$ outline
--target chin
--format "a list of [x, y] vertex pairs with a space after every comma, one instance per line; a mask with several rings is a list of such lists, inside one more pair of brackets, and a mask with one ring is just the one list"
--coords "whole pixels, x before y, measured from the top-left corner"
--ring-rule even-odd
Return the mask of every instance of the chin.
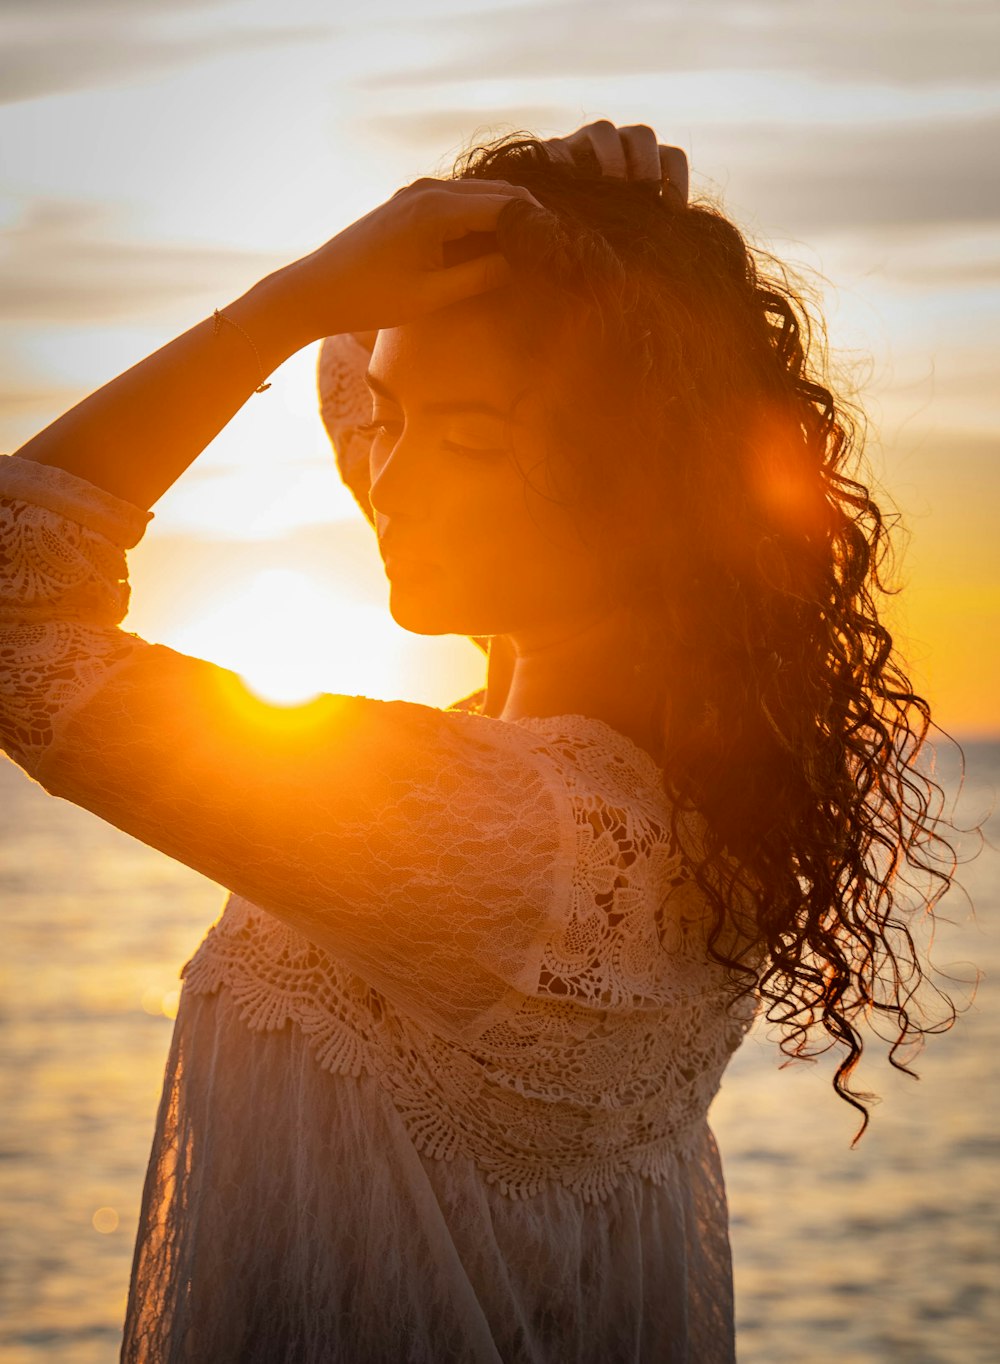
[[485, 628], [484, 613], [441, 601], [439, 594], [433, 597], [392, 583], [390, 592], [389, 607], [392, 618], [400, 627], [414, 634], [430, 636], [448, 635], [467, 636], [481, 636], [504, 633], [494, 628]]
[[430, 636], [462, 633], [461, 629], [456, 626], [452, 617], [439, 602], [432, 602], [411, 591], [393, 585], [390, 592], [389, 609], [393, 620], [401, 627], [411, 633]]

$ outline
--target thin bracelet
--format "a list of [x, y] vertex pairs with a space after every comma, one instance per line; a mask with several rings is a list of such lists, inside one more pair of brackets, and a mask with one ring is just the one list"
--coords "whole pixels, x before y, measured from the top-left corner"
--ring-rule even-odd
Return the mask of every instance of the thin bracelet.
[[262, 393], [271, 387], [271, 383], [266, 378], [266, 374], [254, 341], [241, 325], [224, 315], [220, 310], [216, 309], [213, 314], [213, 336], [218, 336], [222, 322], [226, 322], [240, 332], [248, 342], [253, 350], [261, 376], [261, 383], [253, 392]]

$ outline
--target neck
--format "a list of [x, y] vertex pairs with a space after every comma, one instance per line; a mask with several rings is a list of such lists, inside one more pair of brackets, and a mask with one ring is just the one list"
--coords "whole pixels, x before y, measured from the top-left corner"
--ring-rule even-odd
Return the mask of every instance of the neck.
[[485, 712], [509, 720], [530, 716], [578, 714], [602, 720], [655, 755], [661, 744], [653, 713], [661, 679], [648, 651], [645, 632], [623, 613], [616, 611], [584, 617], [551, 629], [495, 638], [490, 646]]

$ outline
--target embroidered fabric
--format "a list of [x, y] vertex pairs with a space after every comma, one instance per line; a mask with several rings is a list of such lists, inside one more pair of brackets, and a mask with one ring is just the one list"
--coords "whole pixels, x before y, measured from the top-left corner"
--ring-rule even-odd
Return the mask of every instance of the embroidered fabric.
[[752, 1004], [727, 1010], [723, 976], [705, 959], [702, 915], [682, 857], [667, 835], [662, 811], [648, 795], [656, 766], [624, 738], [600, 723], [578, 716], [520, 722], [536, 734], [558, 737], [574, 832], [569, 910], [546, 936], [533, 988], [515, 1000], [471, 1042], [435, 1034], [375, 995], [366, 983], [245, 900], [235, 897], [183, 972], [187, 991], [204, 994], [228, 986], [247, 1025], [261, 1032], [296, 1024], [326, 1071], [379, 1077], [403, 1117], [417, 1150], [443, 1159], [469, 1155], [490, 1181], [511, 1197], [526, 1198], [557, 1181], [589, 1201], [606, 1197], [631, 1170], [661, 1183], [674, 1173], [676, 1156], [692, 1151], [726, 1065], [752, 1019]]
[[690, 1156], [661, 1184], [632, 1175], [600, 1202], [587, 1202], [558, 1182], [525, 1199], [509, 1198], [465, 1155], [440, 1160], [415, 1153], [407, 1128], [385, 1089], [372, 1077], [328, 1073], [317, 1066], [309, 1041], [296, 1026], [250, 1031], [230, 990], [192, 995], [185, 986], [170, 1052], [144, 1197], [122, 1359], [129, 1364], [171, 1364], [363, 1361], [367, 1364], [566, 1364], [733, 1364], [733, 1312], [726, 1204], [718, 1152], [706, 1125]]
[[[651, 758], [601, 721], [575, 716], [526, 719], [516, 724], [418, 706], [329, 697], [303, 710], [276, 736], [263, 704], [241, 708], [226, 671], [119, 633], [57, 621], [6, 633], [7, 673], [18, 672], [0, 721], [6, 746], [53, 792], [74, 799], [238, 892], [184, 972], [189, 992], [231, 989], [252, 1029], [299, 1026], [325, 1070], [381, 1076], [420, 1150], [446, 1158], [465, 1153], [511, 1196], [526, 1197], [554, 1179], [590, 1199], [604, 1197], [628, 1169], [658, 1180], [703, 1121], [727, 1061], [749, 1023], [753, 1007], [727, 1008], [725, 973], [706, 958], [700, 899], [673, 835], [661, 776]], [[123, 557], [98, 532], [68, 525], [59, 513], [14, 502], [5, 520], [9, 616], [22, 594], [33, 616], [46, 600], [57, 615], [93, 601], [99, 620], [123, 609]]]
[[[227, 754], [256, 746], [233, 738], [217, 720], [211, 742], [203, 743], [204, 708], [193, 723], [178, 723], [170, 707], [193, 692], [189, 676], [149, 656], [123, 669], [61, 727], [72, 761], [47, 756], [38, 769], [46, 789], [77, 800], [239, 892], [268, 915], [238, 902], [208, 938], [187, 974], [191, 990], [232, 989], [252, 1027], [298, 1024], [311, 1039], [322, 1066], [379, 1075], [408, 1126], [416, 1149], [441, 1157], [473, 1155], [488, 1180], [523, 1198], [554, 1179], [590, 1198], [602, 1197], [630, 1169], [659, 1178], [702, 1120], [738, 1034], [724, 1007], [721, 981], [695, 952], [698, 922], [661, 831], [633, 813], [613, 816], [614, 849], [595, 850], [590, 811], [615, 799], [589, 779], [584, 790], [558, 808], [526, 759], [547, 761], [546, 749], [524, 748], [526, 729], [470, 715], [441, 716], [466, 742], [445, 747], [438, 736], [421, 752], [403, 725], [392, 726], [402, 762], [369, 761], [366, 784], [353, 766], [348, 800], [310, 771], [296, 791], [261, 754], [239, 766]], [[673, 959], [658, 945], [653, 915], [660, 914], [679, 949]], [[210, 780], [226, 761], [236, 789], [213, 793]], [[650, 879], [665, 869], [676, 879], [658, 892]], [[180, 775], [163, 752], [186, 755]], [[106, 736], [127, 735], [128, 754]], [[344, 981], [340, 962], [361, 979]], [[484, 727], [494, 742], [475, 744]]]
[[150, 515], [57, 468], [6, 456], [0, 463], [0, 745], [27, 771], [51, 743], [54, 717], [101, 684], [111, 669], [147, 645], [136, 636], [113, 628], [123, 620], [130, 602], [125, 549], [137, 544]]
[[[431, 1359], [450, 1328], [464, 1344], [454, 1358], [557, 1360], [570, 1331], [581, 1331], [578, 1358], [611, 1360], [607, 1345], [626, 1315], [656, 1337], [656, 1358], [730, 1360], [732, 1347], [724, 1195], [706, 1116], [726, 1064], [752, 1020], [753, 1001], [731, 1002], [724, 969], [706, 958], [704, 904], [688, 870], [696, 823], [672, 824], [670, 803], [654, 760], [600, 720], [575, 715], [503, 721], [469, 712], [334, 696], [285, 711], [254, 700], [233, 674], [115, 629], [128, 601], [123, 551], [145, 514], [66, 474], [13, 458], [0, 460], [0, 740], [50, 792], [73, 800], [232, 889], [233, 896], [188, 965], [140, 1225], [125, 1358], [193, 1359], [191, 1327], [156, 1317], [155, 1303], [190, 1303], [212, 1283], [233, 1293], [275, 1263], [326, 1286], [309, 1310], [363, 1348], [380, 1315], [374, 1298], [349, 1331], [333, 1307], [365, 1296], [343, 1268], [358, 1237], [401, 1267], [418, 1234], [402, 1225], [412, 1213], [434, 1245], [442, 1305], [427, 1344], [400, 1353], [395, 1323], [365, 1357]], [[372, 1163], [364, 1142], [383, 1126], [390, 1150], [359, 1203], [341, 1182], [343, 1235], [318, 1268], [315, 1237], [288, 1217], [279, 1228], [286, 1250], [266, 1263], [251, 1231], [258, 1215], [328, 1207], [330, 1158]], [[516, 1282], [519, 1248], [531, 1234], [532, 1255], [575, 1255], [573, 1273], [598, 1274], [624, 1246], [651, 1279], [646, 1303], [608, 1298], [599, 1330], [595, 1291], [547, 1265], [547, 1286]], [[283, 1126], [293, 1113], [297, 1143], [325, 1111], [329, 1122], [313, 1167], [303, 1155], [278, 1189]], [[216, 1333], [238, 1329], [212, 1302], [198, 1322], [214, 1358], [267, 1359], [243, 1334], [227, 1355]], [[503, 1291], [472, 1278], [492, 1254], [505, 1275]], [[413, 1266], [407, 1312], [421, 1313], [424, 1266]], [[264, 1127], [242, 1173], [224, 1154], [255, 1140], [258, 1114]], [[495, 1346], [515, 1316], [520, 1322], [508, 1357]], [[207, 1273], [219, 1232], [232, 1255]], [[242, 1069], [238, 1085], [217, 1072], [227, 1054]], [[315, 1324], [304, 1360], [325, 1359]], [[546, 1304], [566, 1289], [565, 1313], [546, 1318]], [[650, 1357], [634, 1342], [620, 1358]], [[252, 1190], [229, 1207], [226, 1189]], [[661, 1317], [647, 1303], [665, 1293]]]

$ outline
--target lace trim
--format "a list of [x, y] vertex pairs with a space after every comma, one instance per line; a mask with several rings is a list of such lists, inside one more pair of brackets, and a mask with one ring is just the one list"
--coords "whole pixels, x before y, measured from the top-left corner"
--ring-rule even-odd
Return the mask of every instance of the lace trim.
[[364, 380], [370, 353], [349, 333], [326, 337], [321, 345], [317, 365], [317, 385], [322, 417], [330, 424], [362, 424], [369, 420], [372, 405], [371, 394]]
[[103, 535], [38, 504], [0, 497], [0, 623], [26, 624], [34, 621], [75, 620], [93, 626], [116, 625], [124, 618], [130, 601], [125, 552]]
[[[300, 1029], [321, 1068], [332, 1073], [372, 1075], [388, 1091], [418, 1151], [443, 1160], [466, 1154], [507, 1196], [525, 1199], [551, 1183], [561, 1183], [589, 1201], [602, 1201], [632, 1172], [662, 1183], [674, 1175], [677, 1161], [693, 1152], [726, 1064], [753, 1021], [754, 1001], [729, 1004], [724, 973], [704, 956], [702, 905], [684, 871], [683, 860], [666, 839], [662, 798], [646, 786], [656, 764], [627, 737], [588, 717], [547, 717], [517, 724], [552, 737], [573, 810], [577, 852], [570, 913], [547, 940], [535, 989], [518, 997], [472, 1044], [443, 1038], [397, 1010], [383, 995], [270, 915], [236, 896], [183, 971], [186, 993], [230, 990], [249, 1029], [269, 1030], [290, 1024]], [[661, 811], [657, 821], [632, 804], [632, 796], [645, 785], [644, 805]]]
[[154, 514], [119, 498], [96, 485], [61, 468], [16, 456], [0, 457], [0, 497], [24, 500], [78, 524], [124, 550], [132, 548], [139, 542]]
[[357, 428], [371, 420], [372, 398], [364, 379], [369, 357], [367, 350], [350, 333], [327, 337], [321, 345], [317, 368], [317, 382], [322, 420], [332, 443], [339, 473], [363, 512], [371, 519], [372, 514], [368, 495], [370, 482], [369, 456], [371, 443], [369, 438], [358, 433]]
[[57, 721], [102, 685], [112, 671], [146, 644], [137, 637], [115, 628], [125, 616], [130, 598], [124, 545], [134, 543], [151, 516], [57, 467], [11, 457], [0, 459], [0, 722], [0, 742], [14, 760], [31, 773], [53, 739]]
[[102, 630], [67, 622], [56, 621], [4, 628], [0, 633], [0, 745], [18, 765], [33, 776], [54, 739], [59, 725], [108, 680], [113, 672], [132, 658], [136, 651], [152, 647], [135, 635], [112, 629]]
[[[624, 775], [632, 794], [643, 795], [651, 788], [662, 791], [665, 773], [649, 753], [629, 737], [600, 718], [578, 714], [551, 716], [523, 716], [509, 722], [535, 733], [549, 736], [556, 742], [561, 739], [568, 742], [580, 761], [586, 763], [588, 752], [598, 755], [594, 771], [604, 776], [616, 772]], [[594, 740], [599, 735], [599, 743]]]
[[[388, 1090], [419, 1151], [445, 1159], [467, 1153], [506, 1195], [525, 1198], [556, 1180], [590, 1200], [604, 1198], [630, 1170], [662, 1182], [696, 1140], [729, 1056], [750, 1024], [752, 1007], [728, 1008], [724, 975], [704, 956], [701, 908], [671, 834], [661, 774], [650, 756], [601, 720], [573, 716], [525, 718], [516, 725], [537, 732], [564, 823], [549, 829], [572, 857], [571, 892], [517, 971], [508, 975], [511, 944], [498, 940], [491, 949], [504, 968], [499, 979], [517, 982], [472, 1043], [439, 1036], [275, 917], [236, 897], [183, 971], [186, 993], [231, 989], [249, 1027], [299, 1026], [323, 1069], [349, 1074], [370, 1073]], [[34, 464], [16, 474], [46, 490], [5, 508], [6, 584], [15, 625], [5, 632], [0, 667], [6, 668], [5, 744], [25, 767], [46, 749], [59, 722], [138, 651], [155, 648], [133, 636], [76, 621], [78, 613], [110, 619], [126, 605], [122, 546], [129, 538], [127, 503], [118, 526], [116, 500], [63, 472]], [[498, 861], [466, 908], [484, 913], [497, 884], [523, 894], [531, 839]], [[492, 792], [501, 742], [480, 772], [472, 755], [467, 769], [479, 802], [468, 832], [474, 839], [478, 823], [507, 826]], [[479, 726], [491, 725], [511, 741], [511, 726], [488, 716], [455, 716], [475, 750]], [[35, 600], [67, 619], [30, 620]], [[452, 821], [441, 832], [462, 841], [466, 832]], [[401, 770], [397, 784], [408, 791], [409, 776]], [[107, 732], [91, 737], [105, 748]]]
[[[662, 1185], [674, 1177], [678, 1161], [693, 1154], [726, 1063], [748, 1029], [751, 1019], [730, 1019], [722, 1030], [688, 1004], [603, 1025], [566, 1004], [557, 1016], [529, 1000], [515, 1017], [493, 1026], [474, 1050], [435, 1036], [397, 1012], [385, 998], [278, 921], [233, 896], [221, 920], [182, 971], [185, 995], [229, 990], [248, 1029], [268, 1032], [290, 1025], [300, 1030], [321, 1069], [331, 1074], [373, 1076], [391, 1098], [418, 1152], [437, 1159], [472, 1158], [490, 1184], [510, 1198], [527, 1199], [551, 1184], [560, 1183], [589, 1202], [603, 1201], [632, 1173]], [[657, 1034], [670, 1040], [669, 1048], [657, 1044]]]

